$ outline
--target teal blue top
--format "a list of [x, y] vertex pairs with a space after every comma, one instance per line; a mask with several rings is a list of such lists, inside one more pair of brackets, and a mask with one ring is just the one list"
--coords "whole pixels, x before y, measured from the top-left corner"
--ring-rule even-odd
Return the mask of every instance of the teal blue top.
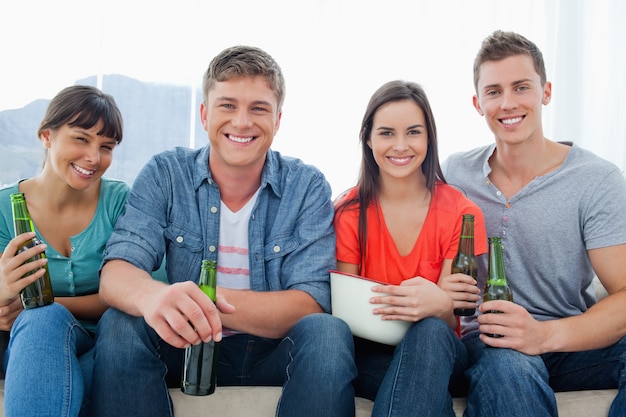
[[[103, 252], [107, 241], [112, 233], [114, 225], [119, 216], [123, 213], [129, 190], [129, 186], [124, 181], [102, 178], [101, 183], [99, 200], [95, 215], [89, 225], [77, 235], [70, 237], [71, 247], [71, 253], [70, 257], [63, 256], [49, 244], [46, 251], [53, 290], [54, 295], [59, 297], [87, 295], [97, 293], [99, 288], [99, 270], [101, 266]], [[18, 192], [18, 183], [0, 189], [0, 252], [4, 252], [5, 247], [14, 236], [14, 230], [10, 194]], [[94, 331], [97, 323], [81, 321], [88, 330]], [[41, 240], [47, 243], [38, 231], [35, 223], [36, 233]]]

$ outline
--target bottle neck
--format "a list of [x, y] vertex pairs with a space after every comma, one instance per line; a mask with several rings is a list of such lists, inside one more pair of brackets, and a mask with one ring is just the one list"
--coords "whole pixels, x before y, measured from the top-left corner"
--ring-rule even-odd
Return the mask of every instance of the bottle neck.
[[201, 290], [214, 302], [216, 301], [216, 263], [212, 261], [203, 261], [200, 275], [199, 279], [198, 284]]
[[492, 283], [496, 282], [506, 284], [506, 278], [505, 274], [503, 256], [501, 244], [498, 242], [490, 242], [489, 251], [488, 277], [488, 281]]
[[13, 216], [14, 224], [14, 230], [16, 236], [23, 233], [30, 232], [34, 231], [34, 226], [30, 217], [26, 204], [25, 200], [12, 201]]
[[460, 251], [470, 254], [474, 254], [474, 225], [472, 220], [464, 219], [462, 225], [462, 229], [460, 237], [459, 246]]

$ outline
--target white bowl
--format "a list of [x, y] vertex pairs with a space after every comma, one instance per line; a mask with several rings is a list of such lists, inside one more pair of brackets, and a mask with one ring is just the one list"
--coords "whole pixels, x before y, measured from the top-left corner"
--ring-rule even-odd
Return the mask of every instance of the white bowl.
[[397, 320], [382, 320], [381, 315], [374, 315], [372, 309], [386, 305], [370, 304], [369, 299], [373, 296], [381, 294], [372, 292], [371, 288], [382, 283], [363, 277], [332, 270], [330, 274], [332, 315], [344, 320], [349, 326], [354, 336], [389, 345], [396, 345], [401, 341], [411, 324], [410, 322]]

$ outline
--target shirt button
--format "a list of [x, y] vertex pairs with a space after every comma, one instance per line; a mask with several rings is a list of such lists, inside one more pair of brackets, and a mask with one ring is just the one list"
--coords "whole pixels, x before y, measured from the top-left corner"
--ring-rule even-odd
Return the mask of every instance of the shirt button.
[[215, 253], [216, 247], [212, 245], [210, 246], [209, 247], [209, 251], [213, 253], [214, 251]]
[[274, 245], [273, 251], [276, 253], [280, 252], [281, 249], [280, 246], [276, 245], [275, 247]]
[[502, 233], [503, 236], [506, 235], [506, 230], [503, 230]]
[[497, 191], [496, 193], [499, 197], [502, 193], [500, 191]]
[[508, 216], [504, 216], [503, 220], [506, 222], [508, 221]]
[[185, 240], [184, 239], [182, 236], [178, 236], [177, 238], [176, 236], [176, 242], [181, 243]]
[[216, 214], [218, 210], [216, 206], [215, 208], [214, 206], [210, 208], [211, 213], [215, 214], [215, 212]]

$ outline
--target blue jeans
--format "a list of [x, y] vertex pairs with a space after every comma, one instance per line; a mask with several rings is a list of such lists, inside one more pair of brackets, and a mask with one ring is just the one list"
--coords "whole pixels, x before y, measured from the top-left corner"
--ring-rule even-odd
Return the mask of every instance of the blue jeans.
[[463, 375], [468, 363], [467, 353], [463, 344], [444, 321], [430, 317], [422, 320], [412, 325], [403, 339], [395, 349], [390, 346], [355, 338], [355, 355], [359, 374], [354, 383], [357, 395], [375, 400], [372, 416], [428, 416], [439, 417], [454, 416], [450, 391], [463, 387]]
[[19, 314], [12, 327], [9, 343], [5, 358], [6, 370], [4, 399], [5, 413], [6, 417], [17, 416], [48, 416], [52, 417], [79, 416], [84, 400], [88, 398], [92, 374], [94, 341], [91, 335], [74, 317], [66, 308], [56, 302], [47, 306], [24, 310]]
[[[357, 376], [353, 358], [353, 344], [349, 327], [342, 321], [328, 314], [312, 314], [300, 320], [283, 339], [266, 339], [244, 334], [227, 337], [221, 341], [217, 386], [234, 385], [262, 385], [283, 386], [283, 392], [277, 408], [277, 416], [301, 416], [338, 417], [355, 416], [354, 393], [351, 382]], [[93, 389], [93, 417], [112, 416], [157, 417], [174, 415], [167, 385], [179, 387], [184, 350], [175, 348], [162, 341], [143, 318], [134, 317], [111, 308], [101, 319], [97, 333]]]
[[618, 393], [611, 406], [609, 417], [619, 417], [626, 416], [626, 338], [622, 338], [618, 343], [604, 349], [567, 353], [550, 353], [537, 356], [530, 356], [511, 349], [492, 348], [485, 345], [476, 333], [468, 336], [463, 340], [469, 352], [471, 368], [466, 372], [470, 385], [470, 394], [467, 400], [467, 408], [464, 417], [496, 417], [557, 416], [558, 412], [554, 392], [598, 389], [619, 388]]

